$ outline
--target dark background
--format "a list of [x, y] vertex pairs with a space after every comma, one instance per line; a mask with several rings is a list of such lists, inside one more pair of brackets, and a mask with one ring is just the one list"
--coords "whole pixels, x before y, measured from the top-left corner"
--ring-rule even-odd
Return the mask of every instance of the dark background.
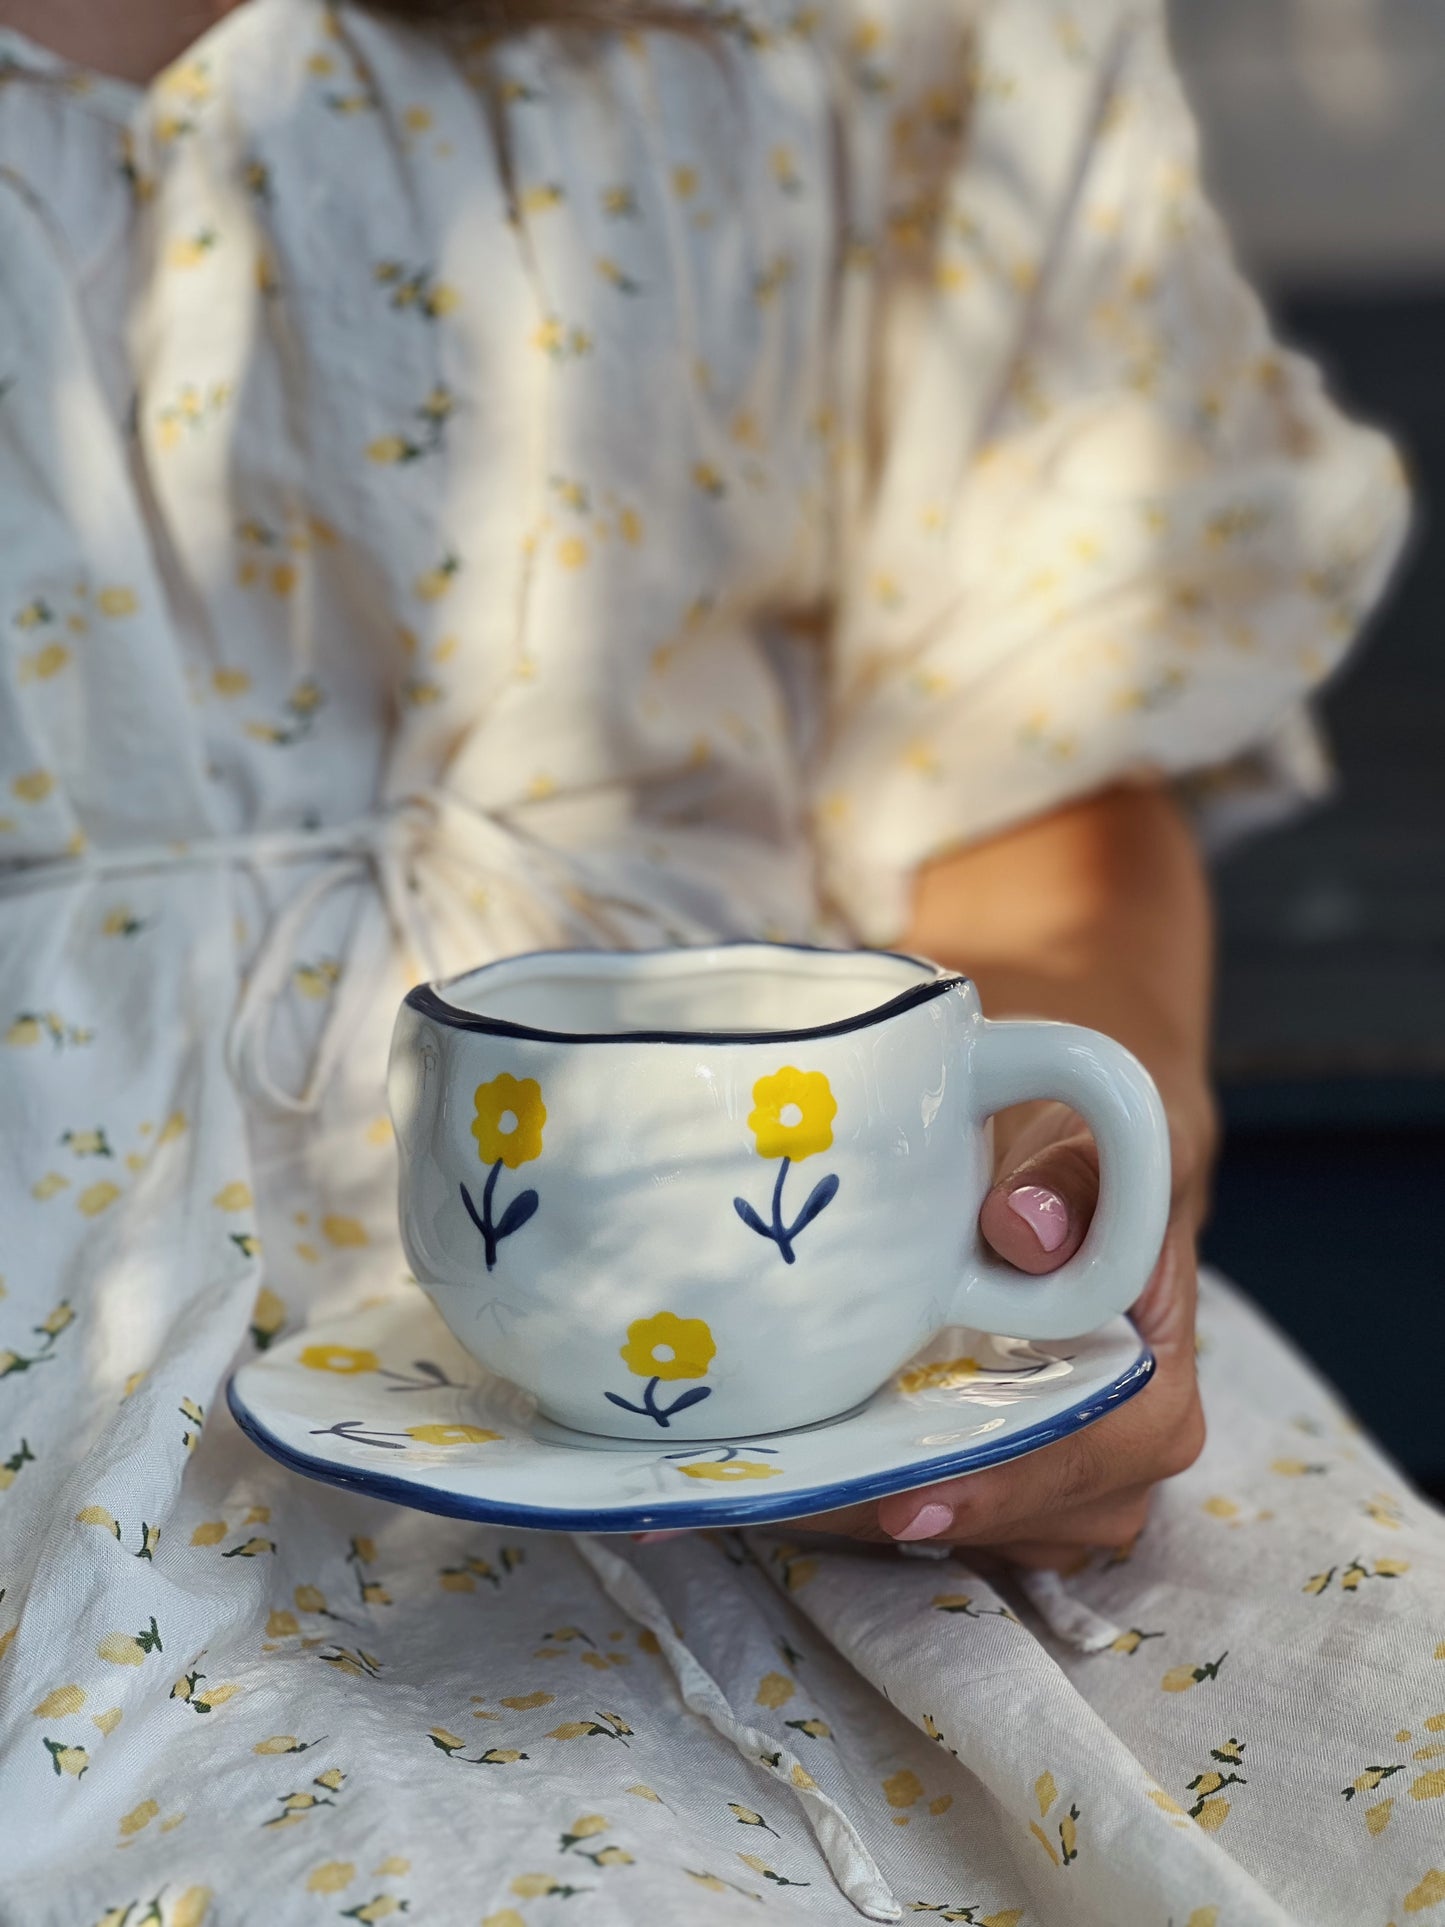
[[1416, 485], [1417, 525], [1405, 566], [1359, 652], [1320, 705], [1340, 776], [1335, 798], [1288, 827], [1262, 837], [1218, 866], [1222, 938], [1216, 1055], [1227, 1133], [1205, 1256], [1246, 1288], [1329, 1374], [1365, 1423], [1421, 1485], [1445, 1501], [1445, 724], [1445, 68], [1445, 25], [1436, 0], [1173, 0], [1175, 45], [1202, 124], [1207, 176], [1285, 337], [1320, 358], [1349, 409], [1388, 428], [1400, 443]]

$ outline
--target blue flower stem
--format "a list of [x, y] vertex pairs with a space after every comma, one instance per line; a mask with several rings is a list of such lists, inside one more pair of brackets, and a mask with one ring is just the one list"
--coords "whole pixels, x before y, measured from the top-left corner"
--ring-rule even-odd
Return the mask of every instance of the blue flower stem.
[[644, 1409], [659, 1425], [665, 1428], [668, 1423], [667, 1415], [658, 1409], [655, 1402], [655, 1392], [660, 1381], [657, 1375], [649, 1380], [643, 1394]]
[[465, 1184], [460, 1187], [463, 1203], [473, 1223], [483, 1238], [486, 1268], [489, 1272], [495, 1267], [497, 1256], [497, 1241], [491, 1208], [497, 1179], [503, 1163], [499, 1159], [491, 1168], [484, 1188], [481, 1214], [478, 1214]]
[[784, 1183], [791, 1159], [785, 1156], [781, 1160], [772, 1201], [772, 1235], [777, 1244], [786, 1263], [791, 1264], [795, 1262], [795, 1255], [789, 1236], [789, 1231], [783, 1224], [781, 1204]]
[[487, 1271], [494, 1269], [497, 1256], [497, 1241], [492, 1213], [492, 1204], [496, 1185], [503, 1161], [497, 1160], [491, 1167], [484, 1189], [482, 1211], [482, 1224]]

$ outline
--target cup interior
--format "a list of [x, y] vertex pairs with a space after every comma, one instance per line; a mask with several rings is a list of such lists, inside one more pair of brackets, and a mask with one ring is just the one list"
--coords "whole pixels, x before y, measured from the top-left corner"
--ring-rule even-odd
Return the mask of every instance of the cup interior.
[[803, 1033], [862, 1021], [910, 992], [940, 987], [949, 974], [922, 960], [889, 953], [743, 944], [647, 953], [555, 952], [504, 960], [439, 987], [450, 1010], [487, 1021], [559, 1037], [700, 1036], [740, 1037], [762, 1033]]

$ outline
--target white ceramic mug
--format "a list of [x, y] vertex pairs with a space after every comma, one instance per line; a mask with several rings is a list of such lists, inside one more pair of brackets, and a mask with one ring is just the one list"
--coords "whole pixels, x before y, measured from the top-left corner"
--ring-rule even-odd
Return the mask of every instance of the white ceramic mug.
[[[862, 1402], [943, 1326], [956, 1323], [1011, 1336], [1065, 1338], [1087, 1332], [1128, 1307], [1143, 1289], [1162, 1243], [1169, 1187], [1168, 1133], [1155, 1086], [1135, 1058], [1108, 1037], [1064, 1024], [986, 1021], [970, 981], [922, 960], [886, 953], [743, 944], [645, 953], [553, 952], [513, 958], [411, 993], [397, 1017], [388, 1092], [401, 1155], [401, 1229], [411, 1267], [454, 1333], [480, 1362], [533, 1393], [544, 1416], [581, 1432], [644, 1440], [740, 1438], [826, 1420]], [[976, 1218], [991, 1177], [989, 1117], [1001, 1107], [1040, 1097], [1064, 1100], [1086, 1120], [1100, 1145], [1099, 1207], [1080, 1251], [1050, 1277], [1026, 1278], [982, 1248]]]

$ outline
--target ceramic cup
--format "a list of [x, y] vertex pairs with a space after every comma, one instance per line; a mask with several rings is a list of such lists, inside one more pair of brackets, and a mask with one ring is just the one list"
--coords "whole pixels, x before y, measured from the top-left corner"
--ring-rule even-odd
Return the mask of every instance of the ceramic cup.
[[[1127, 1308], [1144, 1287], [1161, 1245], [1170, 1182], [1166, 1122], [1153, 1083], [1137, 1061], [1108, 1037], [1062, 1023], [986, 1021], [970, 981], [922, 960], [885, 953], [746, 944], [645, 953], [555, 952], [512, 958], [409, 994], [396, 1021], [388, 1096], [399, 1148], [402, 1240], [415, 1275], [461, 1343], [484, 1365], [533, 1393], [543, 1416], [583, 1434], [662, 1441], [745, 1437], [814, 1423], [850, 1411], [946, 1324], [1035, 1339], [1079, 1336]], [[982, 1248], [976, 1218], [990, 1179], [990, 1115], [1005, 1106], [1040, 1097], [1064, 1100], [1089, 1123], [1101, 1150], [1098, 1212], [1080, 1251], [1051, 1277], [1026, 1278]]]

